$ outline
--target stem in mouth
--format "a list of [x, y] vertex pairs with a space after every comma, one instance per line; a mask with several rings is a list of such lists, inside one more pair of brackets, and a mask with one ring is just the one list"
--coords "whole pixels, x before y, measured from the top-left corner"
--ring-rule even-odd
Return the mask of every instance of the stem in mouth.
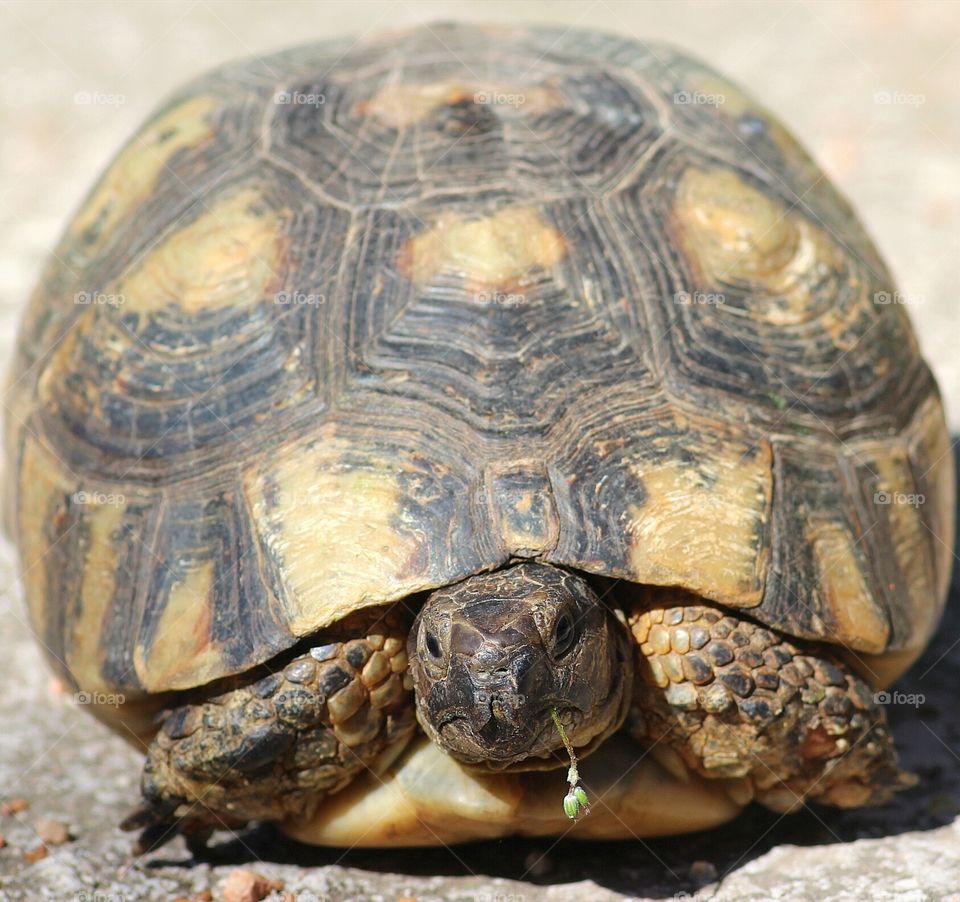
[[575, 820], [581, 815], [589, 814], [588, 797], [580, 782], [576, 755], [558, 715], [557, 710], [554, 706], [551, 710], [551, 715], [571, 762], [568, 772], [569, 793], [565, 796], [563, 803], [564, 812], [570, 818]]

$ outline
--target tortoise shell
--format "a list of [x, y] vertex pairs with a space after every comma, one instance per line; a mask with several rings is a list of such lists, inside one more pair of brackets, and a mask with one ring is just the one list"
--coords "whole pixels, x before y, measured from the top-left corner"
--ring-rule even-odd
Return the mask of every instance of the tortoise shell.
[[81, 207], [49, 261], [26, 313], [8, 392], [6, 441], [15, 490], [7, 501], [34, 627], [59, 671], [78, 688], [136, 696], [196, 686], [263, 662], [358, 607], [396, 600], [525, 557], [636, 583], [682, 587], [793, 635], [838, 642], [891, 675], [915, 657], [935, 627], [945, 596], [952, 549], [953, 468], [940, 400], [888, 270], [848, 205], [782, 125], [726, 79], [673, 49], [579, 30], [434, 25], [366, 40], [325, 42], [219, 68], [174, 95], [117, 156]]

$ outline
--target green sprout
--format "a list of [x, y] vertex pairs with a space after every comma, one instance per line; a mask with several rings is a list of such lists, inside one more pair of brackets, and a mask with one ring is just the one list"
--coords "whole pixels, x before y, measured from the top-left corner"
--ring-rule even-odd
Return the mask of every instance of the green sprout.
[[788, 400], [782, 395], [774, 391], [767, 392], [767, 396], [780, 411], [785, 410], [788, 405]]
[[558, 715], [556, 708], [551, 708], [552, 718], [571, 761], [567, 776], [569, 791], [563, 801], [564, 812], [571, 820], [577, 820], [579, 816], [589, 814], [589, 800], [586, 792], [580, 784], [576, 755]]

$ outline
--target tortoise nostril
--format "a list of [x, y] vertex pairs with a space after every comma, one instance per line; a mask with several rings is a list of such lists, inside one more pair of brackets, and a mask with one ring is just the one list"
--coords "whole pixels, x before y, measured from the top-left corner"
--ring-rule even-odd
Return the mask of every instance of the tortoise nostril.
[[509, 679], [511, 675], [509, 668], [505, 667], [500, 667], [493, 669], [482, 667], [476, 667], [471, 670], [474, 683], [479, 686], [484, 686], [495, 683], [500, 683]]
[[510, 656], [498, 645], [488, 642], [481, 646], [470, 659], [469, 668], [475, 681], [479, 683], [487, 683], [491, 681], [504, 679], [510, 675]]

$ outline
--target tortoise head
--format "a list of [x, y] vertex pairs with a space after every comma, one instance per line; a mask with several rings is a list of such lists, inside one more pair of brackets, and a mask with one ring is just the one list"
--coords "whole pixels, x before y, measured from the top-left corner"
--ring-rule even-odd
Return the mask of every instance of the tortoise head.
[[590, 752], [621, 725], [629, 705], [633, 675], [628, 633], [624, 624], [606, 607], [583, 579], [553, 566], [525, 562], [495, 572], [477, 575], [431, 594], [416, 619], [407, 644], [417, 703], [417, 716], [428, 737], [464, 764], [498, 770], [545, 769], [563, 764], [563, 743], [551, 712], [555, 708], [570, 740], [581, 756]]

